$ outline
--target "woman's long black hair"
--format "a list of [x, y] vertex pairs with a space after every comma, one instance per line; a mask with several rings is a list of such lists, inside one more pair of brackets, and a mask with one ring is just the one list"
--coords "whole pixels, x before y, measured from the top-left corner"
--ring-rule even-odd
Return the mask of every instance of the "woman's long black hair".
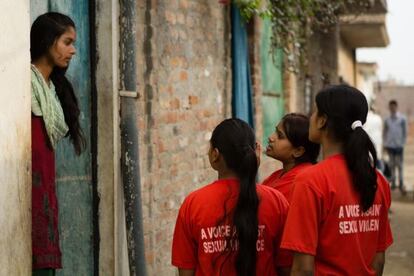
[[368, 104], [366, 99], [362, 92], [355, 88], [345, 85], [337, 85], [328, 87], [319, 92], [316, 97], [316, 103], [319, 115], [326, 115], [327, 119], [326, 126], [329, 134], [338, 141], [343, 143], [344, 154], [348, 168], [351, 172], [354, 187], [359, 192], [360, 196], [361, 205], [364, 211], [368, 210], [373, 204], [377, 188], [377, 176], [375, 166], [377, 159], [375, 147], [368, 135], [362, 127], [358, 127], [353, 130], [351, 126], [356, 121], [360, 121], [363, 125], [366, 121], [368, 110]]
[[302, 156], [295, 159], [295, 164], [308, 163], [316, 164], [320, 149], [320, 145], [312, 142], [309, 139], [309, 119], [306, 115], [298, 113], [289, 113], [284, 116], [281, 121], [283, 127], [287, 138], [291, 144], [295, 147], [304, 147], [305, 151]]
[[[86, 141], [83, 134], [79, 121], [80, 109], [73, 87], [69, 81], [65, 76], [66, 68], [60, 68], [55, 66], [50, 76], [50, 78], [54, 85], [64, 113], [65, 121], [69, 128], [68, 134], [78, 156], [84, 149], [86, 145]], [[49, 12], [38, 17], [34, 22], [31, 28], [30, 37], [30, 50], [32, 63], [41, 57], [47, 55], [50, 49], [57, 39], [70, 27], [75, 28], [75, 24], [68, 16], [54, 12]]]
[[258, 211], [259, 199], [256, 190], [256, 178], [258, 167], [258, 162], [255, 149], [256, 145], [255, 135], [251, 127], [244, 121], [237, 119], [227, 119], [220, 123], [214, 130], [212, 134], [211, 143], [212, 147], [217, 149], [223, 157], [229, 169], [233, 170], [238, 176], [240, 183], [240, 189], [232, 220], [237, 232], [237, 238], [239, 246], [235, 264], [236, 270], [238, 276], [251, 276], [256, 274], [256, 246], [258, 234]]

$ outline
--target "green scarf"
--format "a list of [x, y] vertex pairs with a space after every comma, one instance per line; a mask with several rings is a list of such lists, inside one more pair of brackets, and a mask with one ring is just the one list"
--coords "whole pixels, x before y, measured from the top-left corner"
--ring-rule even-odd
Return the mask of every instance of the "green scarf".
[[31, 68], [31, 82], [32, 98], [31, 103], [32, 109], [32, 113], [37, 116], [43, 116], [43, 118], [48, 136], [53, 149], [55, 149], [57, 142], [63, 138], [67, 133], [69, 129], [65, 121], [63, 110], [56, 93], [55, 88], [52, 82], [50, 82], [50, 88], [39, 71], [32, 63]]

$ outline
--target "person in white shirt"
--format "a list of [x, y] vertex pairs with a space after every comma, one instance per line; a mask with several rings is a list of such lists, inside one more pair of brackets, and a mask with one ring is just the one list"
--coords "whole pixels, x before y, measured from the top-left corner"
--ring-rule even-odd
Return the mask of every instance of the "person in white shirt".
[[383, 148], [383, 121], [380, 115], [375, 112], [375, 109], [373, 104], [371, 104], [371, 107], [368, 113], [366, 122], [363, 127], [366, 132], [367, 132], [376, 148], [378, 163], [377, 162], [377, 167], [380, 171], [384, 171], [384, 166], [382, 154]]

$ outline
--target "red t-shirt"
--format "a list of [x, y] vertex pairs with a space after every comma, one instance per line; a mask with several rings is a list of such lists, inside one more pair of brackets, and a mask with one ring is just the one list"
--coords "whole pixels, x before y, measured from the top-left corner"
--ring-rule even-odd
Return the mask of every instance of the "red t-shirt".
[[[273, 173], [262, 182], [262, 184], [273, 188], [281, 192], [288, 201], [290, 203], [291, 196], [293, 184], [295, 178], [301, 171], [313, 165], [310, 163], [303, 163], [297, 165], [291, 169], [287, 172], [283, 174], [283, 169], [278, 170]], [[293, 262], [293, 255], [290, 251], [283, 249], [280, 250], [281, 258], [284, 260], [285, 266], [291, 266]]]
[[315, 256], [315, 275], [376, 275], [370, 265], [376, 253], [385, 251], [392, 243], [392, 236], [388, 218], [388, 212], [391, 202], [389, 187], [387, 182], [381, 174], [377, 172], [377, 179], [378, 187], [373, 206], [364, 214], [360, 206], [358, 193], [354, 190], [352, 180], [343, 155], [334, 155], [329, 158], [299, 174], [294, 181], [291, 203], [282, 241], [281, 248], [303, 253]]
[[278, 170], [273, 173], [262, 182], [262, 185], [265, 185], [273, 188], [277, 190], [283, 194], [288, 201], [289, 203], [290, 201], [293, 181], [297, 175], [299, 173], [303, 170], [313, 165], [310, 163], [303, 163], [297, 165], [287, 172], [288, 173], [283, 174], [283, 169]]
[[[220, 275], [220, 266], [222, 274], [228, 276], [236, 275], [234, 263], [237, 244], [229, 239], [234, 233], [234, 229], [228, 219], [223, 221], [224, 213], [229, 214], [236, 204], [239, 190], [239, 182], [235, 179], [225, 179], [216, 181], [202, 188], [191, 193], [184, 201], [179, 212], [175, 228], [172, 249], [172, 264], [178, 268], [195, 270], [195, 276], [207, 276]], [[258, 211], [259, 226], [258, 231], [256, 275], [276, 275], [276, 265], [284, 265], [277, 255], [288, 209], [288, 204], [285, 198], [278, 191], [262, 185], [257, 185], [257, 191], [260, 201]], [[226, 243], [230, 249], [225, 251]]]

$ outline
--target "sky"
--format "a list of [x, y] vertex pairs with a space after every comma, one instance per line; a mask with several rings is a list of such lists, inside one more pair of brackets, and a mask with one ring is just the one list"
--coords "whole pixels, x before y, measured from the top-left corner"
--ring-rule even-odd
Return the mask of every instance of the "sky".
[[393, 79], [405, 85], [414, 85], [414, 0], [388, 0], [387, 28], [390, 41], [389, 47], [383, 48], [362, 48], [357, 50], [357, 60], [363, 62], [377, 62], [379, 67], [378, 72], [379, 79], [382, 81]]

